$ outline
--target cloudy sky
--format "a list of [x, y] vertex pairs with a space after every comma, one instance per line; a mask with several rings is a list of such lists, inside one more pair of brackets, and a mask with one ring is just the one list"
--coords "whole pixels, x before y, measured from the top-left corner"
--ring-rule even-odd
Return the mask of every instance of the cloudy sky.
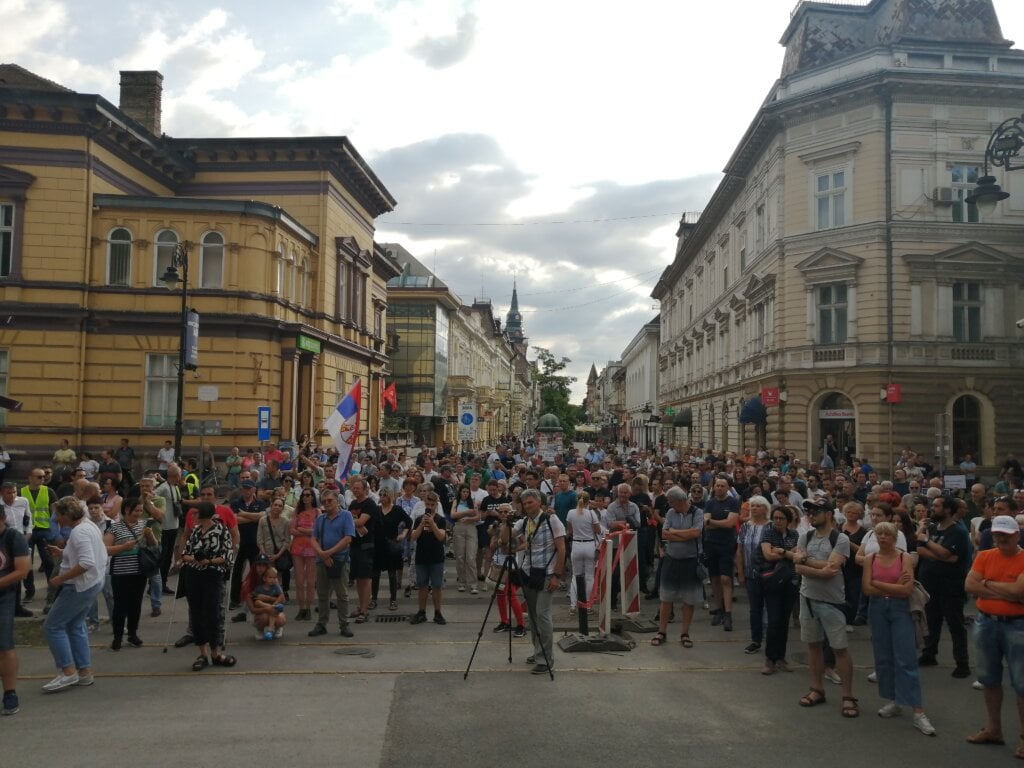
[[[571, 359], [578, 399], [591, 364], [615, 360], [642, 325], [657, 313], [648, 293], [673, 254], [674, 231], [682, 211], [700, 211], [720, 178], [721, 169], [780, 71], [783, 48], [778, 44], [796, 0], [734, 0], [726, 2], [647, 0], [303, 0], [299, 2], [180, 0], [0, 0], [4, 29], [0, 60], [15, 62], [78, 91], [102, 94], [116, 105], [120, 69], [159, 69], [164, 78], [164, 131], [180, 136], [347, 135], [399, 202], [396, 211], [378, 220], [378, 242], [401, 242], [452, 287], [465, 303], [487, 297], [503, 318], [515, 276], [529, 342]], [[994, 0], [1005, 37], [1024, 43], [1024, 1]]]

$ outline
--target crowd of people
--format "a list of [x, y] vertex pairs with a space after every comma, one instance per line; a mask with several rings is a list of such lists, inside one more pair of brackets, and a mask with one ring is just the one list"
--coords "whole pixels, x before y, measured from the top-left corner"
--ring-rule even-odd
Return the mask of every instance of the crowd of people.
[[[985, 691], [988, 719], [971, 743], [1001, 743], [1002, 663], [1024, 711], [1024, 634], [1024, 556], [1017, 547], [1024, 499], [1021, 465], [1010, 457], [993, 489], [977, 481], [958, 493], [907, 449], [884, 480], [866, 459], [803, 464], [785, 452], [738, 455], [676, 450], [621, 451], [599, 445], [546, 458], [514, 439], [479, 453], [425, 448], [415, 456], [368, 446], [341, 472], [334, 453], [302, 440], [293, 445], [230, 451], [219, 483], [212, 456], [180, 466], [164, 446], [155, 469], [132, 476], [137, 459], [125, 439], [119, 449], [101, 452], [99, 463], [62, 445], [50, 467], [32, 468], [25, 486], [4, 483], [0, 617], [0, 660], [7, 713], [17, 710], [11, 621], [28, 614], [36, 592], [30, 563], [33, 550], [47, 579], [44, 631], [60, 674], [43, 688], [50, 692], [93, 683], [87, 636], [98, 628], [98, 600], [105, 600], [112, 627], [111, 650], [144, 644], [137, 630], [147, 592], [152, 616], [160, 616], [162, 596], [184, 594], [188, 603], [189, 630], [175, 644], [199, 648], [193, 669], [237, 663], [224, 649], [224, 621], [251, 622], [257, 637], [270, 642], [283, 636], [288, 622], [312, 622], [308, 636], [327, 635], [332, 609], [342, 638], [377, 611], [383, 574], [387, 579], [389, 612], [416, 592], [411, 622], [444, 625], [445, 559], [454, 559], [458, 592], [496, 589], [499, 621], [494, 631], [533, 637], [532, 671], [549, 675], [554, 664], [553, 610], [591, 610], [595, 555], [607, 534], [630, 530], [637, 534], [639, 577], [647, 598], [659, 601], [654, 646], [664, 646], [678, 607], [680, 645], [690, 649], [710, 627], [733, 633], [735, 592], [743, 589], [748, 603], [750, 640], [744, 652], [764, 655], [762, 675], [791, 672], [787, 657], [791, 622], [807, 648], [810, 683], [801, 707], [826, 704], [826, 680], [841, 687], [840, 714], [859, 716], [848, 637], [858, 626], [869, 625], [882, 718], [894, 717], [907, 707], [919, 732], [935, 735], [923, 706], [920, 667], [938, 664], [943, 625], [949, 630], [954, 678], [972, 678], [968, 625], [974, 633], [975, 686]], [[694, 629], [698, 606], [710, 613], [708, 628]], [[968, 594], [977, 598], [977, 614], [965, 616]], [[513, 578], [497, 578], [512, 560]], [[581, 594], [570, 574], [583, 575]]]

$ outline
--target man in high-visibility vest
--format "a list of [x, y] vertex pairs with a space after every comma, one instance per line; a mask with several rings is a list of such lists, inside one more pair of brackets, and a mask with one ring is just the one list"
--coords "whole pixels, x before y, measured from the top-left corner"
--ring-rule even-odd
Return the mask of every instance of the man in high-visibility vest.
[[[28, 540], [30, 548], [37, 549], [47, 582], [50, 578], [54, 565], [53, 559], [47, 549], [47, 545], [54, 538], [51, 529], [51, 507], [54, 500], [49, 487], [44, 484], [44, 471], [37, 467], [32, 469], [29, 475], [29, 485], [22, 487], [19, 495], [27, 500], [30, 512], [32, 529]], [[30, 570], [25, 585], [25, 594], [23, 602], [30, 602], [35, 594], [34, 573]]]

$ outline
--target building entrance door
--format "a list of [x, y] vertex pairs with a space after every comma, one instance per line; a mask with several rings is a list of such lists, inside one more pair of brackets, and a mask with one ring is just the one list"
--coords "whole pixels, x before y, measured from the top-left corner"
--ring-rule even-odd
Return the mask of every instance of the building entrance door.
[[852, 402], [842, 393], [835, 392], [827, 395], [820, 401], [817, 422], [818, 426], [813, 460], [819, 460], [823, 451], [829, 453], [837, 470], [842, 462], [849, 466], [856, 451], [856, 413]]

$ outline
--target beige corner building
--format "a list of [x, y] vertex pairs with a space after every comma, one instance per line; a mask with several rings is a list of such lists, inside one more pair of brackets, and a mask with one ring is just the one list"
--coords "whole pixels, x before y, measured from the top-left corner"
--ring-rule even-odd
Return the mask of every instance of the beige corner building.
[[374, 243], [374, 219], [394, 207], [395, 201], [346, 137], [224, 139], [168, 137], [159, 125], [162, 78], [157, 72], [122, 72], [120, 107], [96, 95], [74, 93], [11, 64], [0, 69], [0, 393], [23, 402], [21, 412], [0, 413], [0, 441], [8, 447], [48, 455], [63, 437], [77, 447], [95, 449], [127, 436], [142, 452], [159, 446], [174, 433], [182, 292], [166, 290], [159, 280], [179, 247], [188, 251], [188, 305], [199, 314], [198, 370], [184, 379], [184, 419], [220, 419], [223, 435], [206, 440], [220, 446], [256, 443], [258, 406], [271, 406], [271, 437], [276, 440], [314, 434], [338, 400], [358, 379], [363, 384], [361, 435], [377, 436], [380, 418], [380, 378], [385, 369], [386, 283], [399, 269]]
[[986, 145], [995, 127], [1024, 110], [1024, 54], [1003, 38], [991, 0], [877, 0], [862, 6], [805, 2], [796, 7], [781, 40], [786, 49], [783, 70], [725, 168], [725, 177], [700, 216], [681, 223], [676, 256], [652, 292], [661, 305], [659, 402], [665, 439], [720, 450], [783, 448], [816, 459], [828, 434], [844, 454], [867, 457], [881, 467], [907, 444], [928, 457], [939, 452], [946, 467], [969, 453], [988, 469], [1022, 446], [1024, 341], [1014, 322], [1024, 315], [1024, 173], [993, 172], [1011, 196], [986, 217], [965, 201], [983, 172]]

